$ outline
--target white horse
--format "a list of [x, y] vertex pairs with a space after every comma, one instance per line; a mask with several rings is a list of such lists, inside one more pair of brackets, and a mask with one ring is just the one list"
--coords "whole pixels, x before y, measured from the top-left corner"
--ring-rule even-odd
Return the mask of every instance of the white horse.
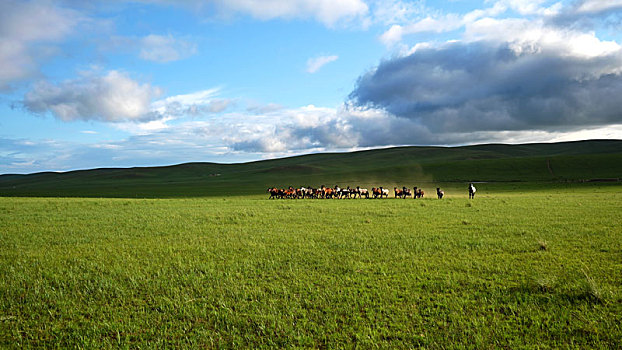
[[307, 187], [301, 187], [301, 193], [303, 198], [313, 198], [313, 192], [314, 194], [313, 188]]
[[382, 196], [386, 196], [388, 199], [389, 194], [389, 190], [387, 189], [382, 188], [381, 190], [382, 192], [381, 197], [382, 199]]
[[362, 198], [360, 197], [365, 196], [365, 198], [369, 198], [369, 193], [368, 189], [364, 188], [361, 188], [357, 186], [356, 190], [358, 194], [359, 198]]
[[469, 189], [469, 199], [475, 198], [474, 197], [476, 190], [475, 186], [471, 183], [470, 182]]
[[339, 193], [339, 198], [350, 198], [350, 190], [349, 186], [345, 189], [341, 189]]

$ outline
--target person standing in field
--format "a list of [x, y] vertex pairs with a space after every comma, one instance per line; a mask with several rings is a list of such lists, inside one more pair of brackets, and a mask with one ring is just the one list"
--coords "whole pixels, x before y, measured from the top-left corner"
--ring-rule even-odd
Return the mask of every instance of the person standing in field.
[[475, 185], [474, 187], [473, 183], [470, 183], [469, 186], [469, 199], [473, 199], [476, 191]]

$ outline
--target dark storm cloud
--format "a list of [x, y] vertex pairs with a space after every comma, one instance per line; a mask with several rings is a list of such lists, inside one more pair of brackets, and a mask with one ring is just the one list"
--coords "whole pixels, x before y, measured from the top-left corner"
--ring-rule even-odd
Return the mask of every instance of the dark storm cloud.
[[452, 43], [439, 48], [420, 49], [408, 56], [384, 61], [375, 69], [360, 77], [350, 97], [354, 105], [381, 108], [396, 116], [414, 121], [434, 132], [454, 132], [475, 131], [555, 129], [568, 126], [591, 126], [622, 122], [622, 101], [619, 97], [622, 91], [622, 58], [619, 51], [606, 55], [590, 57], [578, 57], [535, 48], [517, 51], [508, 44], [494, 44], [490, 42]]

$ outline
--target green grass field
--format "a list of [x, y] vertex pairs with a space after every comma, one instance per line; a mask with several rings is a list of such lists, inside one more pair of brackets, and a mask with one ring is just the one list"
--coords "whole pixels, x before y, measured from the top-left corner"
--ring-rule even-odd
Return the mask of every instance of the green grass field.
[[447, 187], [446, 199], [320, 200], [267, 200], [267, 195], [157, 199], [89, 198], [0, 198], [0, 348], [156, 348], [169, 347], [208, 348], [352, 348], [594, 348], [619, 348], [622, 341], [622, 186], [615, 184], [511, 184], [481, 184], [475, 200], [468, 200], [464, 186]]
[[118, 169], [97, 169], [58, 173], [43, 173], [23, 175], [0, 175], [0, 196], [57, 197], [173, 198], [262, 194], [269, 187], [338, 185], [392, 188], [406, 186], [411, 188], [416, 186], [434, 190], [437, 186], [463, 188], [469, 181], [539, 183], [577, 182], [595, 179], [622, 179], [622, 140], [592, 140], [588, 141], [545, 144], [503, 145], [494, 144], [462, 147], [401, 147], [346, 153], [318, 154], [237, 164], [191, 163], [165, 167]]

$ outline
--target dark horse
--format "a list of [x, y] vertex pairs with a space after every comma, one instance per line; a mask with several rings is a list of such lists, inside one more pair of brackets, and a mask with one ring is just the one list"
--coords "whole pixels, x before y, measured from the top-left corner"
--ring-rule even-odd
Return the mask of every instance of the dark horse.
[[414, 199], [419, 198], [423, 198], [424, 194], [424, 191], [421, 189], [417, 187], [414, 187], [413, 192], [413, 197]]
[[439, 188], [436, 189], [438, 199], [442, 199], [444, 195], [444, 191]]

